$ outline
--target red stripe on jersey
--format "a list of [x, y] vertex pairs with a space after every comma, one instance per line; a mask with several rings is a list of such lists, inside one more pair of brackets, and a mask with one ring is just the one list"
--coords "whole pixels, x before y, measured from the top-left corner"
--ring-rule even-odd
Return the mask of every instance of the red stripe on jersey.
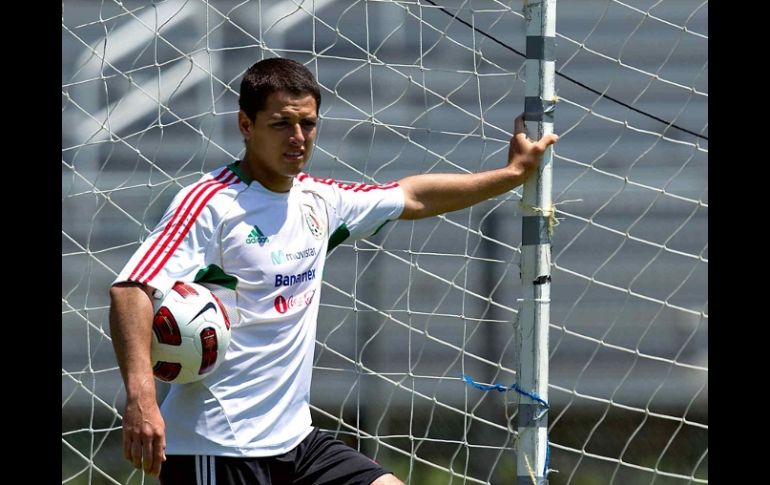
[[[170, 231], [168, 236], [146, 267], [137, 275], [137, 281], [144, 284], [155, 277], [181, 243], [210, 199], [219, 191], [230, 185], [233, 180], [238, 176], [232, 173], [221, 182], [210, 181], [196, 188], [196, 194], [191, 202], [187, 205], [186, 209], [179, 219], [175, 227]], [[165, 252], [165, 255], [160, 262], [156, 263]]]
[[155, 241], [139, 262], [129, 277], [129, 281], [135, 281], [137, 274], [146, 270], [143, 266], [147, 259], [149, 257], [153, 254], [169, 232], [175, 226], [175, 222], [183, 211], [187, 202], [203, 185], [211, 183], [212, 181], [216, 182], [223, 178], [229, 171], [228, 169], [223, 170], [214, 178], [199, 182], [197, 186], [190, 190], [181, 203], [175, 212], [172, 218], [165, 227], [163, 232]]
[[175, 212], [172, 218], [166, 225], [162, 233], [155, 241], [136, 266], [128, 278], [129, 281], [138, 281], [139, 276], [146, 272], [148, 268], [154, 262], [173, 236], [174, 233], [190, 210], [188, 203], [193, 206], [200, 192], [210, 185], [218, 183], [224, 179], [228, 181], [232, 179], [235, 174], [226, 168], [213, 178], [199, 182], [197, 186], [190, 190], [181, 203]]
[[[233, 179], [237, 179], [237, 175], [233, 174], [221, 183], [214, 184], [209, 186], [204, 189], [200, 190], [196, 199], [200, 197], [204, 193], [202, 202], [198, 206], [191, 218], [185, 224], [184, 228], [178, 232], [178, 237], [171, 248], [165, 255], [158, 265], [154, 268], [148, 276], [144, 277], [141, 283], [145, 284], [156, 276], [171, 256], [176, 250], [192, 227], [197, 218], [214, 195], [221, 190], [227, 187]], [[191, 211], [196, 201], [193, 201], [188, 210], [188, 214]], [[187, 215], [185, 214], [179, 224], [183, 222]], [[159, 251], [155, 258], [161, 254]], [[153, 267], [151, 263], [148, 268]]]
[[[186, 220], [204, 194], [214, 189], [213, 194], [226, 187], [231, 180], [237, 177], [233, 173], [231, 176], [227, 176], [224, 182], [218, 182], [211, 180], [205, 182], [196, 187], [191, 201], [184, 206], [181, 205], [175, 216], [166, 228], [167, 233], [165, 238], [158, 238], [159, 244], [152, 255], [152, 257], [140, 271], [136, 271], [135, 281], [146, 283], [149, 278], [144, 277], [151, 269], [161, 255], [166, 252], [170, 244], [174, 244], [173, 241], [178, 240], [171, 252], [176, 248], [189, 230], [189, 228], [180, 233], [180, 227], [186, 224], [191, 226], [197, 217], [201, 210], [197, 210], [192, 218], [186, 223]], [[205, 197], [204, 204], [207, 203], [210, 197]], [[167, 257], [163, 261], [167, 260], [171, 253], [167, 253]], [[152, 273], [157, 275], [157, 270]]]
[[361, 191], [366, 192], [377, 189], [385, 190], [394, 188], [399, 186], [397, 182], [391, 182], [384, 185], [364, 185], [360, 187], [356, 187], [353, 191], [356, 192]]
[[375, 185], [359, 183], [354, 184], [342, 183], [330, 178], [319, 178], [310, 176], [305, 173], [301, 173], [296, 177], [301, 182], [309, 178], [316, 182], [328, 185], [335, 185], [344, 190], [351, 190], [354, 192], [366, 192], [377, 189], [380, 190], [385, 190], [394, 188], [400, 185], [396, 182], [392, 182], [382, 185]]

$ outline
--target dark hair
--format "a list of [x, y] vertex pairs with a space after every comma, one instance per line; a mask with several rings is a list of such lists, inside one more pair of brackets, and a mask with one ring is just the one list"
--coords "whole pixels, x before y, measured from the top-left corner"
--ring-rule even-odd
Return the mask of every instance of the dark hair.
[[285, 91], [295, 96], [310, 94], [315, 98], [317, 111], [320, 107], [321, 99], [320, 88], [311, 71], [299, 62], [284, 58], [269, 58], [256, 63], [247, 70], [241, 82], [239, 101], [239, 106], [251, 120], [255, 120], [257, 112], [264, 109], [268, 98], [272, 93], [279, 91]]

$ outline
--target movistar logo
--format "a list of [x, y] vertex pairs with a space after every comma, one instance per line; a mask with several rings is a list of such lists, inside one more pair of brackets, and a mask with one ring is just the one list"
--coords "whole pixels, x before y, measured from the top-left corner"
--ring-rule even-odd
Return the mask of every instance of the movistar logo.
[[261, 246], [270, 241], [262, 232], [257, 225], [254, 225], [246, 240], [246, 244], [253, 244], [257, 243]]
[[272, 263], [276, 265], [282, 264], [286, 262], [298, 261], [305, 258], [316, 256], [316, 249], [313, 247], [311, 247], [300, 251], [284, 253], [284, 250], [271, 251], [271, 257]]

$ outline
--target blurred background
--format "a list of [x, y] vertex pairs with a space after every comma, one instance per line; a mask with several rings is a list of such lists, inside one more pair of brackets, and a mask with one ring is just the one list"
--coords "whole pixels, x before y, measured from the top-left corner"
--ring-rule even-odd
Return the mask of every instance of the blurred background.
[[[96, 2], [73, 0], [62, 3], [62, 483], [158, 483], [131, 469], [120, 450], [124, 393], [108, 332], [108, 287], [180, 188], [242, 155], [243, 144], [236, 126], [237, 93], [244, 70], [260, 59], [282, 55], [307, 64], [323, 88], [318, 143], [306, 172], [343, 181], [382, 183], [415, 173], [480, 171], [503, 166], [515, 116], [524, 108], [525, 17], [523, 1], [346, 1], [148, 1]], [[555, 132], [561, 135], [553, 160], [557, 224], [553, 233], [549, 397], [550, 484], [670, 484], [708, 482], [708, 305], [707, 301], [708, 2], [692, 0], [561, 1], [557, 5]], [[510, 483], [516, 479], [516, 393], [482, 392], [461, 380], [464, 373], [479, 382], [509, 386], [516, 382], [521, 215], [518, 190], [468, 209], [428, 220], [390, 223], [370, 239], [340, 246], [330, 254], [324, 278], [312, 394], [314, 421], [414, 484]]]

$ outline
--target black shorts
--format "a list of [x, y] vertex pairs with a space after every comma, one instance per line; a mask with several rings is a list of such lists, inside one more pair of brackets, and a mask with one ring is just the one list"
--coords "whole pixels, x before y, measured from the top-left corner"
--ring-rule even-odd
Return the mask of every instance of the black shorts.
[[380, 476], [390, 473], [374, 461], [335, 438], [330, 434], [313, 427], [313, 430], [297, 447], [285, 454], [272, 457], [251, 458], [197, 455], [167, 455], [167, 459], [162, 465], [160, 476], [160, 485], [286, 485], [290, 484], [307, 485], [369, 485]]

